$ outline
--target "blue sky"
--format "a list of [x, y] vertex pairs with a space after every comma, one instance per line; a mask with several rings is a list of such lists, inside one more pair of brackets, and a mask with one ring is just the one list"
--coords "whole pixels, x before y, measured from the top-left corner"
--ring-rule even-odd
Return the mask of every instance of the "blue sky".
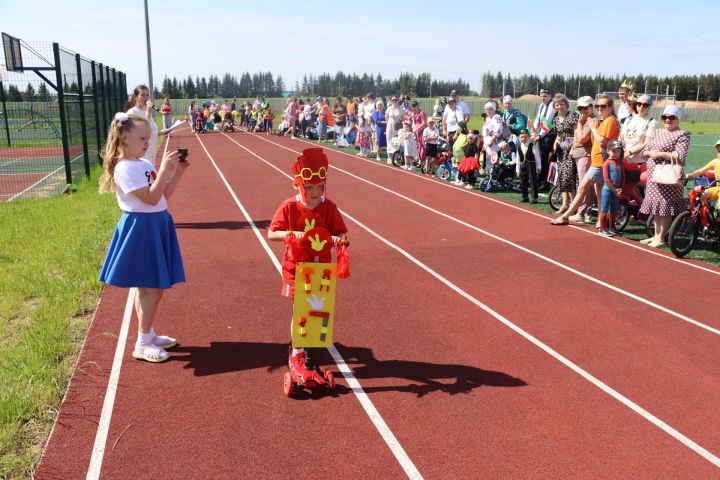
[[[430, 72], [435, 79], [465, 78], [473, 89], [479, 89], [481, 75], [486, 71], [509, 73], [646, 74], [661, 75], [719, 73], [720, 57], [720, 2], [716, 1], [555, 1], [474, 2], [461, 0], [399, 2], [367, 0], [353, 2], [279, 1], [223, 1], [149, 0], [153, 74], [157, 86], [165, 75], [181, 78], [188, 76], [265, 71], [281, 74], [290, 89], [303, 73], [368, 72], [396, 78], [401, 71]], [[35, 1], [0, 0], [0, 30], [25, 40], [52, 40], [86, 57], [126, 71], [129, 86], [148, 82], [143, 1], [110, 2], [101, 0]]]

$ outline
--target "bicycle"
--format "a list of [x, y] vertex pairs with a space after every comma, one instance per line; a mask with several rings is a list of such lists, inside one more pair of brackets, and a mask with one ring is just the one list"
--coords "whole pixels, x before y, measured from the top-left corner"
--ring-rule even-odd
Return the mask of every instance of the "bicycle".
[[688, 254], [695, 246], [698, 238], [709, 244], [720, 245], [720, 226], [716, 215], [714, 202], [708, 202], [702, 198], [703, 192], [708, 188], [716, 185], [716, 181], [709, 182], [707, 177], [700, 177], [694, 181], [694, 187], [689, 191], [690, 209], [677, 215], [672, 222], [668, 231], [668, 243], [671, 250], [676, 257], [681, 258]]

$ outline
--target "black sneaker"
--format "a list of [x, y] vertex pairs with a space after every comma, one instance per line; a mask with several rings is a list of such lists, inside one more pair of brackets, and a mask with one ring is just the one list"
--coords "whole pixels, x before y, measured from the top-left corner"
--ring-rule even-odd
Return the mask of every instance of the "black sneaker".
[[528, 203], [529, 201], [529, 199], [528, 198], [524, 198], [520, 201], [523, 203]]

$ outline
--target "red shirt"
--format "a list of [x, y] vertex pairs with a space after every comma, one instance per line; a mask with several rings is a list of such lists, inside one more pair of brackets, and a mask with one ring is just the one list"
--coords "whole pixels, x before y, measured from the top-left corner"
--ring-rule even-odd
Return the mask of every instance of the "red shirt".
[[[300, 218], [311, 212], [325, 222], [325, 226], [332, 236], [340, 236], [347, 233], [347, 228], [337, 207], [332, 201], [326, 199], [313, 209], [306, 208], [295, 196], [286, 200], [282, 203], [273, 217], [269, 229], [271, 231], [304, 231], [304, 226], [300, 224]], [[295, 263], [290, 262], [283, 258], [283, 280], [284, 284], [294, 285], [295, 275]]]

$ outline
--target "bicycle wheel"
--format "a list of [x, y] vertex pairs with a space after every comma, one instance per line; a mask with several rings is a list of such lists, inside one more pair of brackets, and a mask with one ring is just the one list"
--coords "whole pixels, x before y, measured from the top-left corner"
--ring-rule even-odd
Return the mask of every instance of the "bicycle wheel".
[[646, 220], [645, 221], [645, 232], [647, 237], [650, 238], [655, 236], [654, 214], [649, 214]]
[[404, 156], [402, 152], [398, 151], [396, 151], [395, 153], [394, 151], [392, 158], [392, 162], [396, 167], [400, 167], [404, 165], [405, 164], [404, 160]]
[[697, 218], [692, 216], [688, 210], [679, 214], [673, 221], [668, 232], [668, 242], [671, 250], [677, 257], [681, 258], [691, 251], [697, 239], [699, 226]]
[[629, 208], [627, 201], [619, 201], [617, 211], [615, 217], [615, 228], [617, 232], [621, 232], [628, 225], [630, 217]]
[[562, 207], [563, 201], [562, 197], [562, 193], [561, 193], [558, 185], [554, 185], [551, 189], [548, 194], [548, 202], [550, 206], [554, 211], [558, 211]]
[[443, 180], [448, 180], [450, 177], [450, 171], [446, 165], [442, 164], [442, 165], [438, 166], [436, 172], [438, 179]]

